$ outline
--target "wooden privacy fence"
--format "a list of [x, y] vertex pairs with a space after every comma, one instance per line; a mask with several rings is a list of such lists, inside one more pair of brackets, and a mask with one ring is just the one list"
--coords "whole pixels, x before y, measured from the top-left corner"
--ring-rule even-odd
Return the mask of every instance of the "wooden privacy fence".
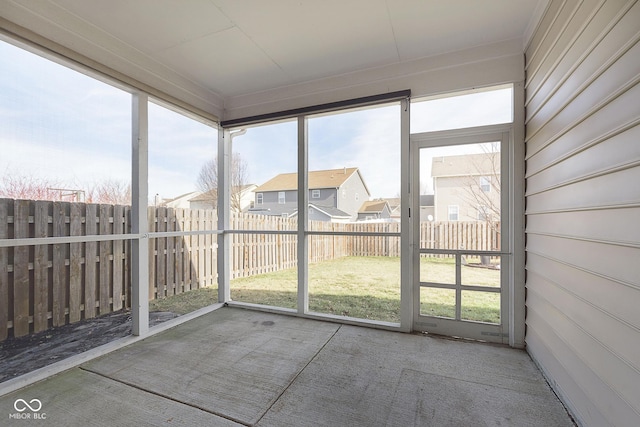
[[[14, 336], [20, 336], [88, 318], [118, 310], [128, 305], [130, 281], [129, 266], [130, 245], [122, 240], [34, 245], [0, 248], [0, 340], [5, 338], [12, 327]], [[61, 202], [0, 199], [0, 239], [12, 239], [123, 234], [129, 229], [129, 208], [122, 206], [87, 204]]]
[[[217, 236], [212, 234], [200, 234], [183, 236], [151, 238], [149, 242], [149, 299], [162, 298], [213, 285], [217, 283]], [[217, 229], [217, 218], [214, 210], [202, 210], [176, 209], [163, 207], [149, 208], [148, 214], [149, 232], [177, 232], [210, 231]]]
[[[427, 249], [475, 250], [492, 251], [499, 251], [501, 248], [500, 242], [501, 238], [499, 222], [471, 222], [447, 221], [445, 222], [422, 222], [420, 225], [420, 247]], [[451, 255], [440, 255], [448, 257]]]
[[[0, 340], [7, 339], [10, 329], [16, 337], [77, 321], [91, 318], [130, 307], [130, 241], [126, 239], [101, 241], [83, 241], [75, 243], [30, 245], [11, 247], [0, 247]], [[0, 199], [0, 239], [13, 239], [75, 236], [84, 237], [130, 233], [130, 206]], [[160, 298], [215, 284], [217, 280], [217, 247], [215, 234], [155, 238], [149, 240], [149, 299]], [[172, 209], [162, 207], [149, 209], [149, 232], [216, 230], [215, 211]]]
[[[130, 307], [131, 271], [130, 239], [0, 247], [0, 341], [8, 338], [10, 330], [16, 337], [116, 311]], [[0, 199], [0, 239], [14, 239], [75, 236], [79, 238], [130, 233], [130, 206]], [[217, 236], [213, 234], [192, 234], [180, 236], [158, 237], [149, 239], [149, 299], [164, 298], [217, 283]], [[233, 214], [230, 220], [231, 230], [252, 230], [252, 233], [231, 233], [230, 275], [232, 279], [297, 267], [297, 235], [279, 233], [296, 230], [297, 219], [251, 215]], [[309, 236], [309, 262], [319, 262], [349, 256], [400, 256], [400, 238], [396, 236], [325, 234]], [[420, 224], [421, 247], [447, 249], [498, 250], [500, 238], [495, 225], [478, 222], [431, 222]], [[148, 209], [149, 232], [184, 232], [211, 231], [217, 228], [215, 211], [179, 209], [160, 207]], [[311, 222], [309, 230], [331, 233], [399, 233], [400, 223], [345, 223]], [[266, 229], [273, 233], [259, 233]]]

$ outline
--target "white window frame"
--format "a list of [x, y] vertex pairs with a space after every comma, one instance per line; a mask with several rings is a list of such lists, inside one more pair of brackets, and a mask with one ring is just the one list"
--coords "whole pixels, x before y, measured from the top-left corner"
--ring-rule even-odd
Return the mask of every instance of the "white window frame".
[[479, 180], [479, 184], [481, 191], [486, 193], [491, 192], [491, 176], [480, 176]]
[[263, 203], [263, 193], [256, 193], [256, 205], [262, 205]]
[[[459, 221], [460, 212], [459, 211], [459, 205], [448, 205], [447, 208], [447, 220], [450, 221]], [[455, 207], [455, 219], [452, 219], [452, 211]]]
[[313, 199], [319, 199], [321, 195], [321, 193], [319, 189], [315, 189], [311, 190], [311, 195]]
[[284, 191], [279, 191], [278, 194], [278, 204], [285, 204], [286, 202], [286, 192]]

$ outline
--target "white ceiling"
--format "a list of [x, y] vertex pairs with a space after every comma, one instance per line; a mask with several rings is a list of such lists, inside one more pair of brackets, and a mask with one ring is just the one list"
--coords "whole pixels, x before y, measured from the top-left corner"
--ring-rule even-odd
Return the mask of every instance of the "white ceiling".
[[133, 0], [41, 0], [37, 1], [1, 0], [3, 17], [58, 43], [134, 77], [140, 78], [142, 70], [150, 70], [159, 78], [171, 84], [206, 91], [209, 97], [219, 97], [223, 102], [234, 97], [325, 79], [333, 76], [413, 61], [418, 59], [508, 40], [517, 40], [523, 44], [547, 0]]

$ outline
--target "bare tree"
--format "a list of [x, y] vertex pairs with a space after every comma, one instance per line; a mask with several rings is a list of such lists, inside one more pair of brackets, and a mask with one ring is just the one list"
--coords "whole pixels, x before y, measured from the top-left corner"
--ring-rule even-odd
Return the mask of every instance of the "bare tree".
[[[248, 182], [248, 166], [246, 162], [238, 153], [233, 153], [231, 161], [231, 181], [230, 206], [233, 211], [237, 212], [241, 212], [242, 208], [241, 201], [242, 191]], [[211, 208], [217, 207], [218, 183], [218, 166], [217, 157], [208, 161], [201, 167], [196, 184], [199, 190], [208, 195], [211, 202]]]
[[87, 190], [86, 195], [86, 201], [89, 203], [100, 203], [118, 205], [131, 205], [131, 185], [121, 181], [110, 179], [96, 184]]
[[483, 154], [469, 156], [470, 165], [469, 168], [469, 173], [464, 179], [463, 191], [461, 197], [467, 205], [476, 206], [478, 215], [474, 220], [487, 221], [493, 228], [500, 221], [501, 213], [501, 186], [500, 153], [499, 149], [493, 144], [482, 144]]
[[[467, 206], [472, 206], [476, 207], [477, 216], [472, 220], [485, 221], [488, 227], [495, 233], [499, 231], [501, 216], [501, 178], [500, 161], [501, 155], [498, 147], [494, 144], [482, 144], [483, 153], [479, 155], [473, 155], [469, 156], [469, 173], [464, 179], [464, 184], [462, 190], [461, 198]], [[490, 256], [483, 255], [479, 257], [482, 265], [490, 265]], [[491, 247], [492, 250], [497, 248]]]
[[42, 178], [31, 175], [22, 175], [11, 173], [5, 173], [0, 179], [0, 197], [16, 199], [63, 201], [131, 205], [131, 184], [112, 179], [101, 182], [85, 189], [78, 185], [71, 185], [49, 178]]
[[59, 191], [56, 189], [61, 187], [60, 183], [48, 178], [40, 178], [32, 175], [26, 176], [6, 172], [0, 179], [0, 197], [16, 199], [41, 200], [59, 200]]

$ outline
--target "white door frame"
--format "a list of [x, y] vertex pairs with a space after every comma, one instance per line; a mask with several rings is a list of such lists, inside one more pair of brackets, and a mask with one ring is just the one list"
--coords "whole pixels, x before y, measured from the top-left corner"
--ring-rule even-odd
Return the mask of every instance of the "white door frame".
[[[461, 337], [501, 343], [512, 343], [509, 332], [515, 310], [511, 296], [514, 278], [512, 265], [514, 250], [510, 233], [513, 214], [513, 180], [511, 162], [512, 155], [513, 125], [509, 124], [494, 125], [452, 130], [411, 134], [410, 138], [411, 178], [411, 205], [414, 213], [411, 217], [412, 242], [413, 312], [413, 322], [412, 329], [444, 335]], [[501, 289], [501, 324], [492, 324], [460, 320], [460, 298], [461, 286], [459, 273], [460, 269], [461, 254], [469, 251], [446, 251], [456, 256], [457, 281], [456, 288], [458, 295], [456, 307], [456, 316], [458, 320], [420, 315], [420, 253], [438, 252], [438, 250], [421, 250], [419, 233], [420, 221], [419, 191], [420, 185], [420, 150], [424, 148], [501, 141], [501, 251], [489, 251], [502, 256], [500, 273]]]

